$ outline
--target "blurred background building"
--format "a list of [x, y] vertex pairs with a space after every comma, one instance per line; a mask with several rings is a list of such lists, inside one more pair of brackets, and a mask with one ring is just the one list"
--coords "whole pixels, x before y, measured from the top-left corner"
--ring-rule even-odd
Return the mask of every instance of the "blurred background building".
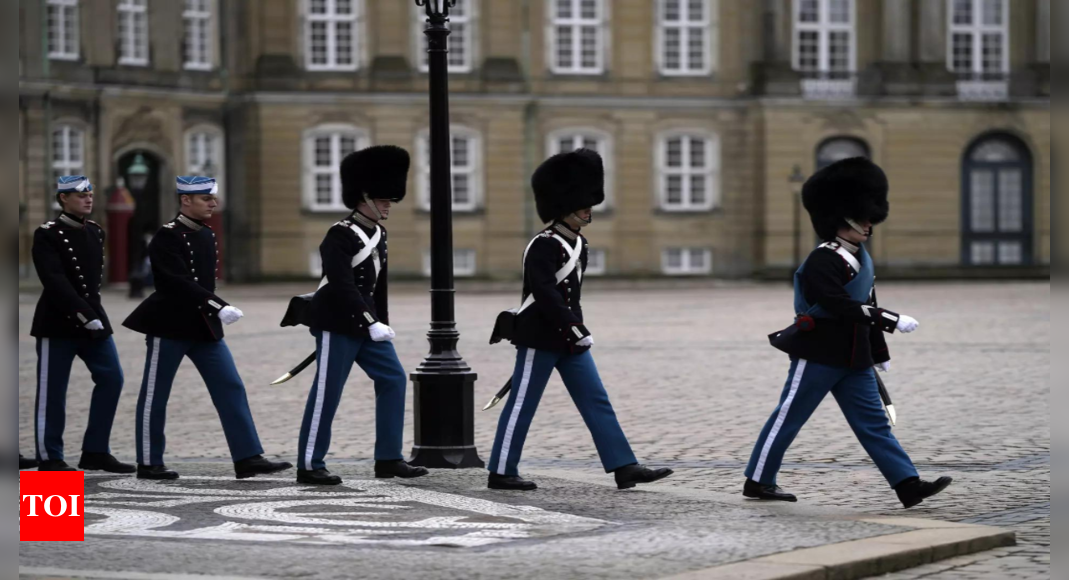
[[[925, 275], [1050, 275], [1050, 0], [459, 0], [452, 17], [451, 68], [456, 275], [515, 278], [526, 239], [538, 228], [527, 179], [547, 155], [581, 146], [599, 150], [607, 163], [607, 199], [591, 232], [591, 275], [744, 277], [783, 274], [813, 247], [814, 234], [798, 202], [799, 182], [823, 165], [848, 156], [867, 155], [887, 169], [892, 185], [892, 216], [871, 242], [876, 262], [888, 270]], [[236, 281], [319, 277], [318, 246], [327, 227], [345, 215], [336, 169], [343, 155], [371, 144], [398, 144], [414, 153], [409, 195], [389, 219], [392, 275], [417, 277], [429, 272], [426, 62], [420, 11], [411, 0], [20, 0], [20, 265], [32, 279], [29, 249], [34, 227], [53, 216], [54, 177], [80, 172], [89, 175], [99, 190], [98, 220], [126, 243], [111, 246], [113, 263], [136, 264], [143, 231], [172, 218], [178, 205], [172, 188], [175, 174], [209, 174], [222, 180], [223, 211], [214, 221], [224, 240], [225, 276]], [[112, 267], [112, 281], [123, 281], [126, 269]]]

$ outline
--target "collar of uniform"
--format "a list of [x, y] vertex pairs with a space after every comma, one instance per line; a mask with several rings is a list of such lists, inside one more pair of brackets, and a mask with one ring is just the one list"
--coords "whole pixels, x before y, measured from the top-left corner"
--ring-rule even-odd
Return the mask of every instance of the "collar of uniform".
[[847, 241], [842, 238], [837, 236], [835, 241], [841, 245], [841, 246], [852, 254], [856, 254], [860, 251], [860, 247], [857, 245]]
[[205, 227], [200, 221], [192, 219], [185, 215], [180, 213], [176, 219], [179, 223], [190, 229], [194, 231], [199, 231]]
[[77, 229], [81, 229], [85, 227], [85, 220], [64, 212], [59, 215], [57, 220], [67, 226]]
[[353, 222], [368, 230], [375, 230], [378, 224], [358, 211], [355, 211], [350, 218]]
[[562, 222], [556, 222], [552, 227], [553, 230], [563, 236], [567, 239], [573, 241], [578, 240], [579, 233], [573, 230], [566, 225]]

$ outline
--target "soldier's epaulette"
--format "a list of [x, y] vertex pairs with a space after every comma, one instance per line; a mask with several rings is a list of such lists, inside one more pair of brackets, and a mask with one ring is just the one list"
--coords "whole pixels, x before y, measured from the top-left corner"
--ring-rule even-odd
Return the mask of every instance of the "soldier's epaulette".
[[333, 225], [337, 227], [349, 228], [351, 225], [351, 221], [347, 219], [338, 222]]
[[173, 229], [176, 225], [176, 223], [172, 221], [163, 225], [162, 228], [169, 229]]
[[99, 224], [92, 220], [86, 219], [86, 223], [91, 224], [95, 226], [100, 227]]
[[51, 228], [51, 227], [55, 225], [54, 221], [44, 222], [40, 227], [39, 225], [40, 229], [44, 229], [47, 230]]
[[555, 233], [551, 230], [545, 230], [540, 233], [535, 237], [548, 238], [552, 238], [554, 234]]
[[841, 244], [837, 242], [826, 242], [822, 244], [817, 248], [826, 249], [836, 252], [841, 248]]

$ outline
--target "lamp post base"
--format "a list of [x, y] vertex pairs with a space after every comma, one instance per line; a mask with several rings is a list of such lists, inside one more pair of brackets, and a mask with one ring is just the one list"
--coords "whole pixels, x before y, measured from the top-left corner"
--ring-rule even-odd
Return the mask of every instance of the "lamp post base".
[[410, 375], [414, 386], [415, 442], [409, 464], [436, 469], [484, 468], [485, 464], [480, 458], [474, 442], [474, 384], [478, 375], [472, 372], [450, 373], [425, 373], [417, 372]]

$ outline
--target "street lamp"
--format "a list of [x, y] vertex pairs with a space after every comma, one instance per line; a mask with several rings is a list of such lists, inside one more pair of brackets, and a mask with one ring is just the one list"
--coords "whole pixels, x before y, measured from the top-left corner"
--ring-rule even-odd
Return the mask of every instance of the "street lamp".
[[794, 266], [795, 272], [801, 265], [801, 212], [802, 206], [801, 191], [806, 179], [800, 166], [796, 164], [788, 180], [790, 184], [793, 200], [793, 246]]
[[142, 154], [138, 153], [127, 171], [127, 177], [129, 181], [131, 189], [138, 193], [142, 192], [146, 186], [148, 181], [150, 170]]
[[464, 361], [456, 348], [460, 336], [455, 323], [454, 298], [450, 132], [448, 93], [447, 46], [449, 10], [457, 0], [415, 0], [417, 6], [425, 8], [428, 24], [424, 32], [428, 38], [430, 126], [431, 319], [428, 337], [431, 351], [411, 377], [414, 384], [415, 441], [410, 464], [432, 468], [481, 468], [485, 466], [474, 444], [474, 386], [477, 376]]

